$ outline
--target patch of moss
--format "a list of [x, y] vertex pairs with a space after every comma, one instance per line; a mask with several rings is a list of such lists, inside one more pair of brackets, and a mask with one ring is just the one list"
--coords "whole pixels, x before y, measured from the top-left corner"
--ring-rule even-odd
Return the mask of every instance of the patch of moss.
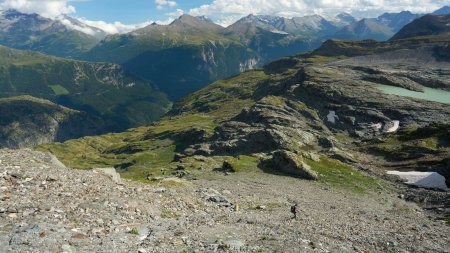
[[165, 208], [161, 210], [161, 217], [164, 218], [177, 218], [182, 216], [178, 213], [167, 208]]
[[286, 101], [286, 98], [277, 96], [267, 96], [263, 98], [261, 102], [272, 105], [277, 106], [281, 106], [285, 105]]
[[446, 216], [442, 219], [447, 223], [450, 223], [450, 216]]
[[127, 232], [130, 234], [135, 235], [139, 235], [139, 232], [137, 228], [133, 228], [129, 231]]

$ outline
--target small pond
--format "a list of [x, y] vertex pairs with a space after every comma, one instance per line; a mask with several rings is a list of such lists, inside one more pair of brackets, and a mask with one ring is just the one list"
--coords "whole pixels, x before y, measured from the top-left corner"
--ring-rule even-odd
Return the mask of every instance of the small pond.
[[448, 104], [450, 104], [450, 92], [438, 89], [428, 88], [429, 87], [424, 87], [424, 92], [418, 92], [398, 87], [387, 85], [382, 85], [380, 84], [375, 87], [377, 88], [385, 93], [395, 95], [410, 97], [421, 99], [425, 100], [438, 102]]

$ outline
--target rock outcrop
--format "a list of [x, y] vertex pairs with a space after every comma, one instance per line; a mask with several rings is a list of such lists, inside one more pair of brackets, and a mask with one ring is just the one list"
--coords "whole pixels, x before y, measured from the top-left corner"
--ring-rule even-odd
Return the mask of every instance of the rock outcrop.
[[313, 180], [317, 180], [319, 176], [316, 172], [312, 170], [310, 166], [305, 163], [301, 158], [303, 157], [288, 151], [277, 151], [272, 154], [272, 158], [264, 163], [268, 164], [271, 167], [284, 173], [296, 176], [304, 179]]

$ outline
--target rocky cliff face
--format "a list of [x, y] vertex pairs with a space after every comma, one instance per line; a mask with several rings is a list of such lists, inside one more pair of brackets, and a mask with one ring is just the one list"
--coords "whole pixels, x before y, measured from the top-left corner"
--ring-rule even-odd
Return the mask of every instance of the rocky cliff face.
[[95, 135], [103, 132], [107, 127], [107, 123], [100, 118], [81, 112], [57, 105], [47, 100], [39, 99], [28, 96], [15, 97], [0, 99], [0, 114], [2, 115], [0, 121], [0, 147], [15, 148], [32, 147], [51, 142], [59, 142], [88, 135]]
[[150, 51], [143, 53], [124, 63], [124, 67], [136, 75], [158, 84], [161, 90], [170, 95], [173, 100], [176, 100], [183, 96], [203, 87], [207, 84], [219, 79], [222, 79], [234, 74], [247, 70], [259, 65], [260, 59], [254, 54], [249, 52], [246, 48], [239, 44], [226, 42], [224, 43], [219, 40], [206, 42], [202, 45], [194, 46], [179, 46], [162, 50]]

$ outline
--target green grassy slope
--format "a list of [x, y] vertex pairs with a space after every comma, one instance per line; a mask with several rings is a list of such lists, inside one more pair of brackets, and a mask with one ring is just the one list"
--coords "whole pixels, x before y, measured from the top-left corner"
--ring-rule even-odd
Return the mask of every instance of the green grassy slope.
[[[110, 134], [73, 140], [63, 143], [54, 143], [41, 146], [37, 150], [53, 152], [61, 161], [72, 168], [85, 169], [100, 167], [115, 167], [121, 172], [123, 177], [149, 183], [158, 181], [160, 176], [169, 175], [176, 172], [177, 166], [181, 165], [191, 172], [220, 168], [225, 160], [232, 164], [235, 173], [260, 173], [264, 171], [259, 168], [260, 157], [253, 155], [239, 155], [235, 157], [220, 155], [182, 158], [182, 163], [177, 162], [176, 153], [181, 152], [193, 142], [213, 135], [216, 127], [239, 114], [243, 108], [250, 107], [256, 103], [254, 92], [263, 85], [280, 82], [295, 73], [289, 70], [283, 73], [274, 74], [270, 75], [261, 70], [242, 73], [235, 77], [217, 82], [184, 98], [176, 104], [170, 114], [150, 126], [132, 129], [122, 133]], [[349, 166], [328, 158], [323, 158], [320, 162], [306, 161], [313, 169], [322, 175], [318, 182], [356, 192], [364, 192], [379, 189], [381, 183], [376, 179], [359, 172]]]
[[111, 122], [115, 122], [111, 127], [117, 130], [140, 125], [156, 120], [170, 108], [171, 104], [165, 95], [148, 82], [132, 76], [128, 74], [118, 65], [103, 63], [92, 63], [76, 61], [43, 55], [35, 52], [23, 51], [0, 47], [0, 97], [8, 97], [22, 95], [31, 95], [37, 97], [44, 98], [71, 108], [82, 110], [104, 118]]
[[167, 116], [150, 126], [132, 129], [125, 132], [92, 137], [88, 137], [63, 143], [55, 143], [46, 145], [39, 148], [41, 150], [48, 150], [58, 155], [61, 161], [74, 168], [85, 169], [96, 167], [112, 166], [123, 169], [126, 177], [145, 180], [149, 174], [160, 174], [160, 168], [170, 168], [176, 152], [185, 148], [187, 140], [192, 133], [204, 131], [205, 135], [209, 136], [213, 134], [214, 128], [222, 122], [238, 114], [244, 106], [249, 106], [253, 104], [252, 93], [259, 81], [268, 77], [261, 71], [250, 71], [236, 77], [217, 82], [185, 98], [174, 107], [172, 115]]

